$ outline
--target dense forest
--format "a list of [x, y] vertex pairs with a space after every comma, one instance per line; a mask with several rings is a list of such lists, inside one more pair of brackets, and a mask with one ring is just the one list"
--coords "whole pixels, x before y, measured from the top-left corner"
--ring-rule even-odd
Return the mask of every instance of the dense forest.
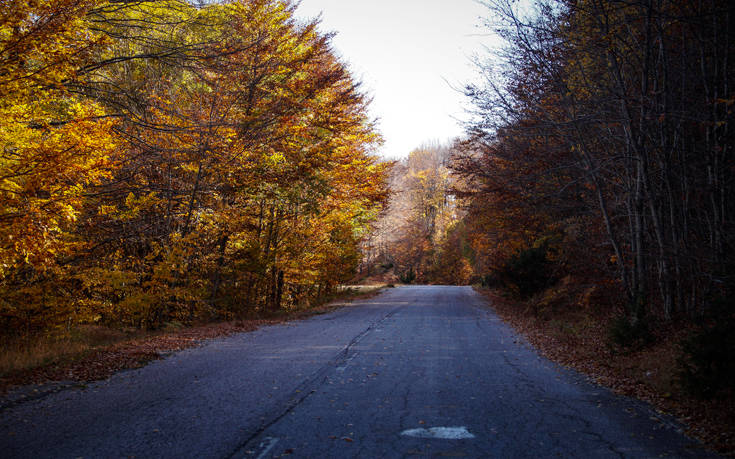
[[733, 284], [733, 169], [731, 120], [733, 99], [733, 47], [732, 6], [727, 2], [619, 1], [538, 2], [534, 11], [519, 10], [511, 1], [492, 4], [498, 32], [507, 40], [502, 71], [491, 62], [482, 63], [487, 85], [467, 88], [481, 116], [471, 128], [472, 137], [463, 146], [454, 170], [482, 187], [472, 199], [474, 206], [487, 205], [490, 209], [470, 213], [499, 216], [502, 224], [491, 224], [495, 231], [504, 228], [508, 239], [519, 239], [524, 248], [542, 248], [567, 256], [580, 244], [582, 254], [572, 258], [614, 275], [626, 297], [627, 313], [633, 323], [647, 313], [669, 319], [675, 316], [693, 316], [703, 313], [717, 297], [727, 295]]
[[[416, 149], [400, 166], [394, 188], [402, 197], [393, 199], [392, 207], [408, 216], [401, 237], [414, 240], [410, 243], [394, 242], [399, 271], [416, 270], [420, 280], [446, 281], [430, 267], [435, 252], [458, 232], [473, 250], [459, 251], [472, 266], [472, 276], [487, 283], [514, 277], [522, 294], [533, 295], [565, 274], [613, 280], [625, 299], [627, 317], [634, 323], [648, 314], [667, 319], [699, 316], [730, 295], [734, 280], [733, 197], [732, 116], [732, 7], [726, 2], [536, 2], [532, 10], [514, 2], [498, 1], [488, 5], [493, 17], [492, 27], [507, 41], [505, 49], [479, 62], [485, 81], [465, 88], [477, 116], [468, 126], [468, 136], [451, 146]], [[466, 275], [450, 279], [455, 283], [467, 283]], [[524, 268], [536, 269], [533, 276], [522, 273]]]
[[197, 4], [185, 1], [20, 0], [3, 3], [0, 13], [0, 330], [7, 335], [89, 324], [155, 328], [170, 321], [228, 319], [264, 311], [307, 305], [350, 277], [361, 257], [359, 244], [386, 200], [388, 164], [379, 162], [374, 153], [381, 140], [366, 110], [368, 101], [357, 82], [331, 48], [330, 37], [317, 30], [318, 23], [295, 20], [293, 3], [285, 0], [247, 0]]

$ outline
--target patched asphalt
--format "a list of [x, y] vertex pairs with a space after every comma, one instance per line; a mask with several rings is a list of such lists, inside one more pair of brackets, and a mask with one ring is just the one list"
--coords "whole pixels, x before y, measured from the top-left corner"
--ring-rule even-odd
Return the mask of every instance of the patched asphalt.
[[616, 395], [541, 357], [494, 314], [483, 298], [468, 287], [415, 286], [395, 288], [331, 313], [212, 341], [201, 347], [182, 351], [140, 369], [119, 373], [107, 380], [63, 389], [27, 402], [9, 404], [0, 413], [0, 456], [5, 457], [51, 458], [178, 457], [215, 458], [245, 457], [266, 458], [282, 456], [316, 458], [366, 457], [708, 457], [699, 443], [683, 435], [681, 426], [641, 402]]

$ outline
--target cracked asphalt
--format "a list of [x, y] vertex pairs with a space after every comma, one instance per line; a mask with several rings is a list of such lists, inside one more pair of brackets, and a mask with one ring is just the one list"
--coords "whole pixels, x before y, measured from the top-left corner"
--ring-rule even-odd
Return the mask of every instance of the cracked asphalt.
[[[122, 372], [106, 380], [75, 388], [67, 388], [27, 402], [6, 404], [0, 413], [0, 453], [1, 457], [56, 458], [136, 457], [267, 458], [283, 456], [328, 458], [359, 457], [711, 457], [698, 443], [684, 436], [679, 425], [636, 400], [620, 397], [539, 356], [488, 308], [483, 298], [468, 287], [418, 286], [397, 288], [331, 313], [212, 341], [199, 348], [181, 351], [140, 369]], [[431, 438], [437, 432], [460, 434], [457, 438]]]

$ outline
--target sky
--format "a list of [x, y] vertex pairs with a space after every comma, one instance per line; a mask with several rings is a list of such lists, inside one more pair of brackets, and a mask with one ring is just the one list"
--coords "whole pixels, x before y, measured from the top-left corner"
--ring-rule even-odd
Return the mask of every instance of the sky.
[[333, 44], [336, 51], [348, 64], [355, 77], [362, 81], [364, 90], [372, 97], [371, 116], [378, 119], [378, 126], [385, 140], [379, 154], [388, 158], [406, 157], [413, 149], [430, 142], [445, 142], [464, 133], [458, 119], [467, 119], [465, 98], [461, 92], [462, 86], [477, 77], [470, 58], [475, 54], [484, 54], [483, 45], [488, 43], [487, 31], [481, 27], [481, 16], [487, 16], [487, 9], [472, 0], [302, 0], [296, 14], [302, 18], [314, 18], [322, 14], [322, 32], [337, 32]]

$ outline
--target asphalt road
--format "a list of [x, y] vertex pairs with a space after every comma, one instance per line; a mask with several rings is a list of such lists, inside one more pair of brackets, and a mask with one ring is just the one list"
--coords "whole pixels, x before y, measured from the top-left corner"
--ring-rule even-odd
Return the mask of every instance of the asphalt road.
[[37, 400], [7, 405], [0, 413], [0, 456], [37, 458], [122, 457], [220, 458], [241, 457], [268, 458], [281, 456], [318, 458], [447, 457], [703, 457], [707, 454], [693, 441], [680, 434], [678, 426], [639, 402], [614, 395], [541, 357], [504, 325], [471, 288], [429, 286], [393, 288], [378, 296], [328, 314], [213, 341], [201, 347], [179, 352], [140, 369], [119, 373], [108, 380], [50, 394]]

